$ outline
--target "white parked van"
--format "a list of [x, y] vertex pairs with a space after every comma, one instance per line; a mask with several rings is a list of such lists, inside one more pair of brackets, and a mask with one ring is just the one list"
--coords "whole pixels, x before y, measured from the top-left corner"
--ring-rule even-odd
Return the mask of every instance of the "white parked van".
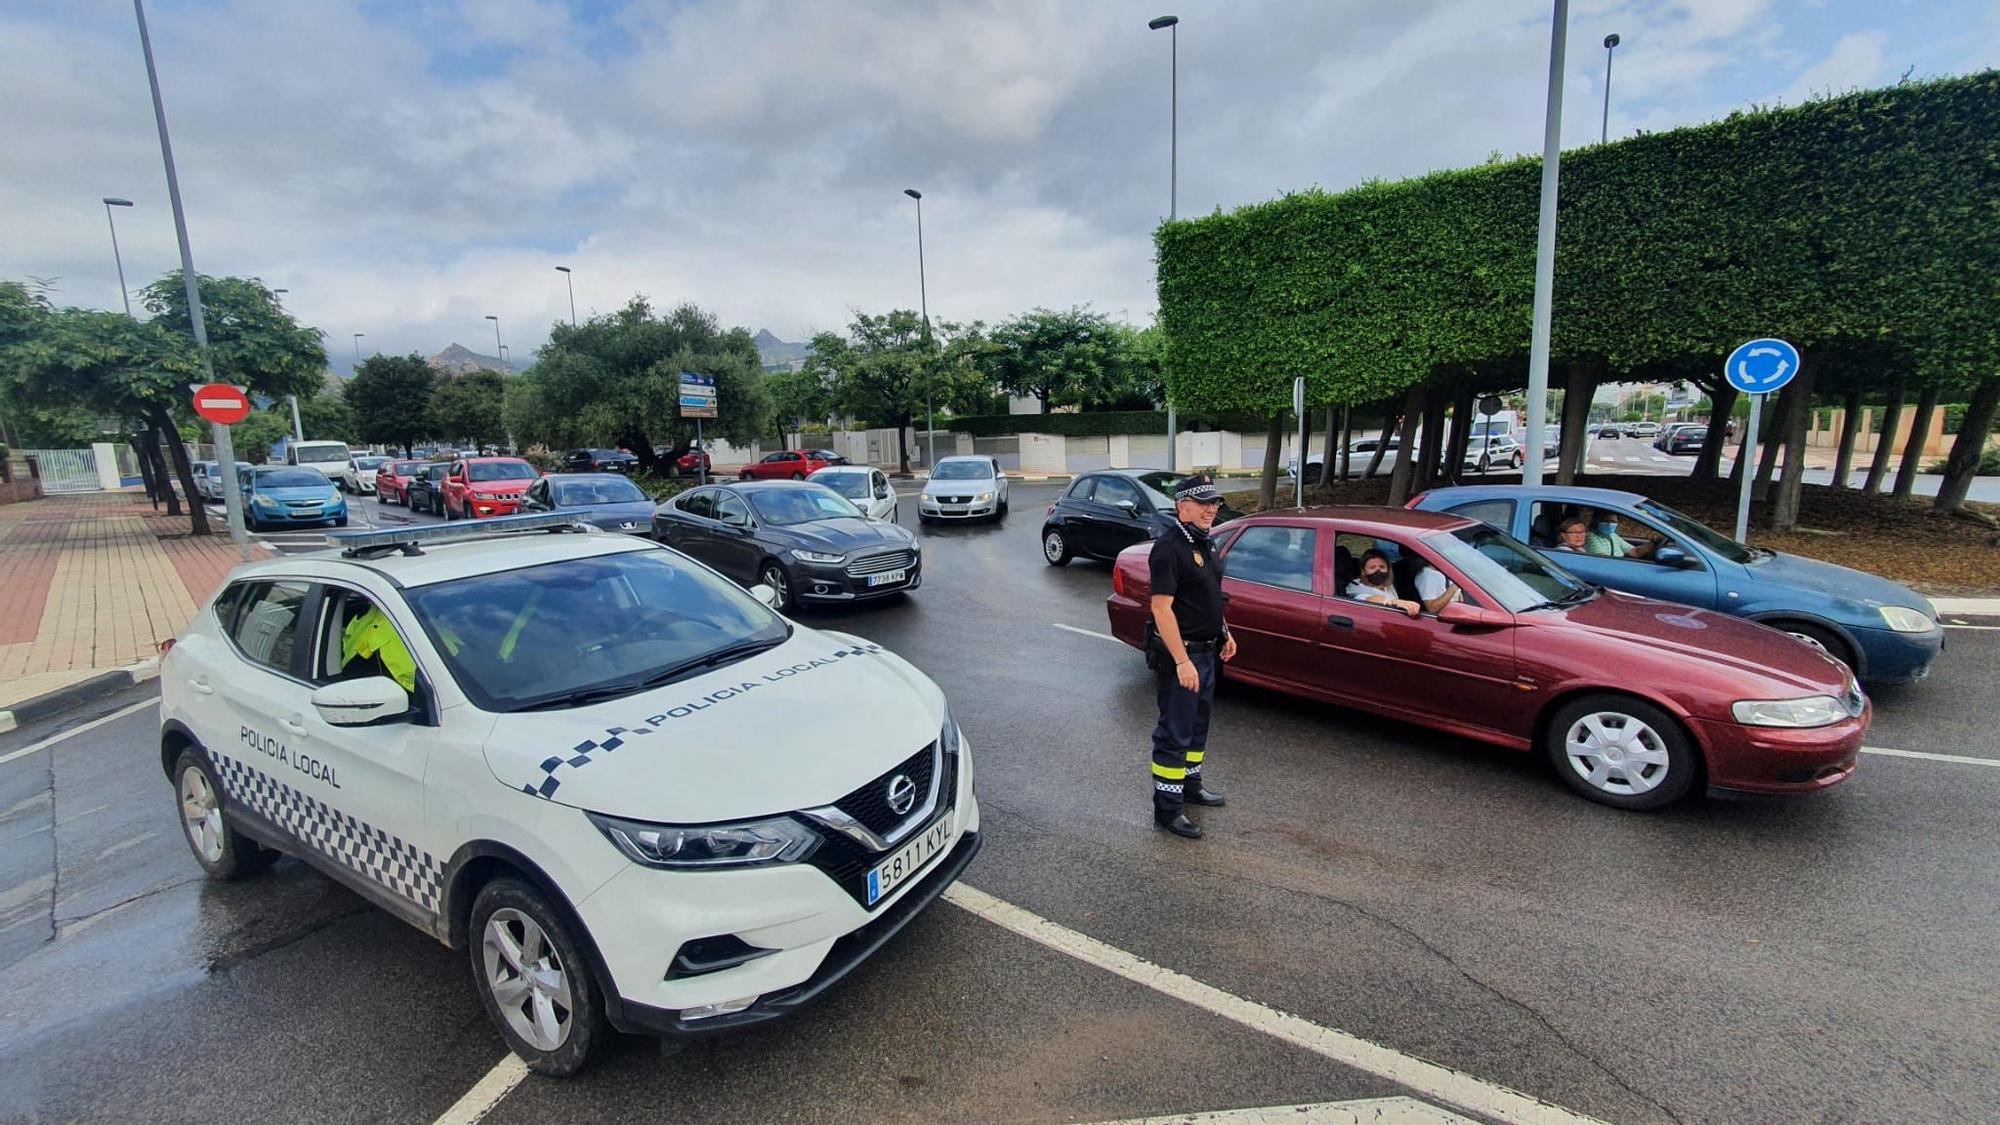
[[344, 441], [297, 441], [288, 443], [285, 454], [285, 464], [319, 470], [344, 491], [354, 492], [359, 490], [359, 475], [350, 449]]

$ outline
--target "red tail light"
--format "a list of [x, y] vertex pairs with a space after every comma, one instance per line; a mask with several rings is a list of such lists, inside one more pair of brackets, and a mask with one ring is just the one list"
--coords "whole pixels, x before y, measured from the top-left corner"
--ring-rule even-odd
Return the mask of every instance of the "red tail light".
[[1419, 493], [1406, 503], [1405, 509], [1415, 509], [1428, 494], [1428, 490]]
[[163, 640], [158, 643], [158, 651], [164, 657], [175, 645], [177, 638], [171, 636]]
[[1126, 592], [1124, 571], [1122, 567], [1114, 565], [1113, 578], [1113, 586], [1115, 595], [1124, 596]]

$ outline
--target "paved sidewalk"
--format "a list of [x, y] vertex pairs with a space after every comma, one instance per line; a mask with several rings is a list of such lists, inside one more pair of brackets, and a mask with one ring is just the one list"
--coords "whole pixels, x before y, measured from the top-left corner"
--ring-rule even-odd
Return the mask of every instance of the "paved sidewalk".
[[0, 709], [157, 655], [157, 643], [181, 630], [239, 559], [235, 546], [225, 535], [193, 540], [186, 535], [187, 519], [156, 517], [141, 492], [122, 492], [56, 496], [0, 507]]

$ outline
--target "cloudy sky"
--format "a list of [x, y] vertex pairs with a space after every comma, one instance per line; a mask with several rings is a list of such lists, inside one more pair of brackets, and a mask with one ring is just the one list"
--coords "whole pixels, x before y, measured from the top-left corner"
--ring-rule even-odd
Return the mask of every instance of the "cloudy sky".
[[[1204, 213], [1315, 185], [1334, 188], [1540, 150], [1551, 6], [1548, 0], [972, 0], [945, 3], [473, 0], [152, 0], [148, 7], [198, 268], [289, 288], [288, 307], [323, 330], [337, 371], [350, 367], [353, 349], [432, 353], [455, 341], [491, 353], [495, 314], [512, 357], [524, 363], [568, 307], [558, 264], [572, 266], [582, 316], [644, 293], [660, 304], [694, 299], [726, 320], [797, 341], [852, 314], [917, 304], [915, 215], [903, 187], [922, 189], [931, 312], [942, 319], [997, 319], [1028, 307], [1082, 304], [1143, 324], [1155, 310], [1149, 231], [1167, 213], [1169, 33], [1146, 30], [1149, 16], [1179, 14], [1180, 213]], [[133, 199], [117, 216], [127, 276], [135, 289], [176, 264], [175, 238], [129, 0], [0, 0], [0, 278], [53, 277], [63, 303], [119, 307], [102, 196]], [[1564, 117], [1566, 146], [1595, 141], [1604, 86], [1604, 35], [1621, 34], [1613, 72], [1612, 136], [1708, 120], [1737, 107], [2000, 65], [2000, 0], [1573, 0]]]

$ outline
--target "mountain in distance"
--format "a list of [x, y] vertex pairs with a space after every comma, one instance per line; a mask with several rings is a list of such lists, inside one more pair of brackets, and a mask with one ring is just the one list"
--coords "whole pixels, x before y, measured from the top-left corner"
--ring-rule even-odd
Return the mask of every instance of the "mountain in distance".
[[759, 354], [761, 366], [766, 370], [797, 370], [811, 351], [810, 344], [788, 342], [780, 339], [767, 329], [760, 329], [753, 339]]
[[478, 353], [455, 342], [441, 352], [429, 357], [426, 361], [431, 368], [447, 374], [458, 375], [484, 369], [507, 374], [512, 374], [512, 367], [496, 357]]

